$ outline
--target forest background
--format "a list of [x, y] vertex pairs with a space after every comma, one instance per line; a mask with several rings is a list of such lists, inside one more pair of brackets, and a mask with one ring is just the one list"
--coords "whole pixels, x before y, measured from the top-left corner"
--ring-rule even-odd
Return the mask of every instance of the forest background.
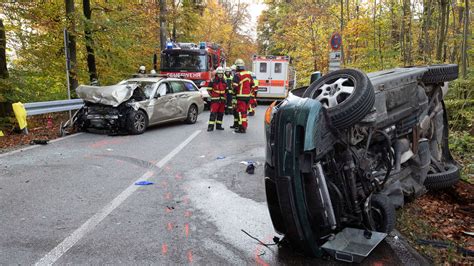
[[[472, 179], [474, 171], [474, 100], [473, 94], [474, 78], [472, 34], [473, 17], [469, 0], [270, 0], [256, 1], [265, 6], [256, 26], [250, 23], [250, 8], [254, 8], [255, 2], [240, 0], [37, 0], [32, 1], [2, 0], [0, 4], [0, 112], [13, 101], [29, 102], [65, 99], [67, 95], [65, 69], [64, 28], [71, 33], [69, 45], [72, 68], [70, 81], [73, 90], [78, 84], [87, 84], [97, 78], [102, 85], [114, 84], [136, 72], [140, 64], [152, 69], [154, 54], [159, 54], [163, 44], [168, 39], [186, 42], [210, 41], [220, 44], [226, 52], [229, 65], [237, 58], [243, 58], [249, 67], [252, 54], [289, 55], [298, 74], [298, 86], [308, 85], [310, 73], [317, 70], [327, 74], [330, 48], [329, 39], [334, 32], [339, 32], [343, 39], [342, 54], [342, 66], [356, 68], [367, 72], [397, 67], [446, 63], [454, 63], [460, 65], [460, 78], [450, 84], [451, 90], [446, 102], [450, 118], [451, 140], [452, 149], [464, 163], [464, 179]], [[0, 129], [10, 122], [9, 117], [0, 119]]]

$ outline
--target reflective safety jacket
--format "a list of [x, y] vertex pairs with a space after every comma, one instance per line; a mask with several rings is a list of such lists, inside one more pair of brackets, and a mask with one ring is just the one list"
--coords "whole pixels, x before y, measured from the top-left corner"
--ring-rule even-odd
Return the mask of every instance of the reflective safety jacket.
[[211, 102], [225, 102], [226, 98], [226, 94], [225, 96], [227, 85], [225, 79], [221, 79], [217, 77], [215, 77], [215, 78], [209, 85], [208, 90], [207, 88], [210, 98], [211, 96]]
[[250, 71], [238, 71], [234, 76], [233, 81], [233, 85], [237, 99], [246, 101], [250, 100], [250, 99], [252, 95], [252, 89], [254, 85], [253, 79]]
[[257, 80], [253, 80], [254, 84], [254, 86], [252, 88], [252, 93], [253, 97], [256, 97], [258, 91], [259, 81]]
[[224, 78], [226, 82], [227, 86], [227, 88], [226, 92], [229, 94], [234, 94], [234, 92], [232, 84], [233, 77], [232, 75], [228, 76], [227, 77], [224, 73]]

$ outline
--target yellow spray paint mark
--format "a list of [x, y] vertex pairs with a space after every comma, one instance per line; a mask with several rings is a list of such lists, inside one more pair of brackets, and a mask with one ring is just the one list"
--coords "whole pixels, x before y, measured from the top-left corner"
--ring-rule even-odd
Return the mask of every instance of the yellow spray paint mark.
[[24, 106], [21, 102], [16, 103], [12, 104], [13, 110], [15, 114], [15, 116], [18, 122], [20, 129], [23, 129], [27, 127], [27, 119], [26, 121], [27, 114], [26, 110]]
[[0, 137], [4, 137], [4, 135], [3, 131], [0, 130]]

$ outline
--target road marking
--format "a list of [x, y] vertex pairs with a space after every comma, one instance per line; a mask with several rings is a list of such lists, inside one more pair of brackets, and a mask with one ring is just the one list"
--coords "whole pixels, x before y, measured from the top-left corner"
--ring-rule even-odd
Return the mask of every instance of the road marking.
[[[134, 192], [140, 187], [134, 184], [139, 181], [147, 181], [151, 176], [148, 171], [135, 181], [102, 209], [89, 219], [58, 245], [35, 264], [36, 265], [51, 265], [54, 263], [64, 254], [89, 232], [90, 232], [115, 209], [119, 206]], [[161, 168], [175, 156], [197, 136], [202, 130], [197, 130], [190, 136], [156, 164], [157, 167]]]
[[[41, 145], [33, 145], [31, 146], [19, 149], [4, 153], [0, 154], [0, 158], [4, 157], [18, 153], [33, 149], [39, 147], [43, 146]], [[70, 138], [84, 134], [81, 132], [71, 135], [59, 138], [49, 141], [50, 144]]]

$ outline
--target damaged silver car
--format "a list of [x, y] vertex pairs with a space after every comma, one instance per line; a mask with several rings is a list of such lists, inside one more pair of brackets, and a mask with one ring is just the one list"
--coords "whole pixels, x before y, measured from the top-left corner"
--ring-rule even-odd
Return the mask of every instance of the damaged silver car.
[[133, 134], [142, 134], [148, 126], [174, 121], [183, 121], [189, 124], [196, 123], [199, 114], [204, 110], [204, 102], [200, 92], [193, 82], [189, 80], [158, 77], [139, 77], [125, 80], [116, 85], [108, 86], [91, 86], [81, 85], [76, 90], [77, 94], [86, 104], [73, 116], [72, 123], [79, 131], [86, 131], [90, 129], [108, 130], [110, 134], [128, 133]]
[[373, 250], [395, 226], [397, 208], [430, 190], [444, 189], [454, 185], [460, 178], [459, 167], [450, 154], [448, 143], [448, 123], [446, 110], [443, 99], [448, 89], [447, 82], [456, 79], [458, 75], [458, 65], [436, 65], [393, 69], [366, 74], [356, 69], [338, 70], [325, 75], [306, 88], [298, 89], [280, 103], [271, 105], [266, 114], [266, 150], [265, 183], [268, 207], [275, 230], [280, 233], [295, 247], [312, 256], [322, 256], [325, 251], [339, 260], [349, 262], [359, 262]]

